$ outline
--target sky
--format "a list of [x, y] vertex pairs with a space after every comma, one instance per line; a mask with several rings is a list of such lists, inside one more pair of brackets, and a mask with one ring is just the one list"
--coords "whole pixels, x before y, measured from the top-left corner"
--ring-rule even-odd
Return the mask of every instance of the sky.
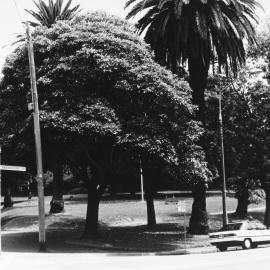
[[[0, 35], [1, 33], [0, 42], [0, 71], [8, 54], [15, 48], [10, 45], [16, 40], [16, 33], [21, 33], [25, 31], [22, 26], [21, 21], [26, 21], [32, 17], [26, 13], [24, 9], [35, 9], [35, 4], [34, 6], [33, 0], [0, 0]], [[80, 4], [81, 8], [86, 11], [103, 10], [110, 14], [117, 15], [124, 18], [127, 12], [124, 8], [124, 5], [127, 0], [73, 0], [73, 4]], [[257, 0], [263, 7], [265, 11], [258, 11], [258, 15], [262, 20], [264, 16], [270, 16], [270, 0]]]

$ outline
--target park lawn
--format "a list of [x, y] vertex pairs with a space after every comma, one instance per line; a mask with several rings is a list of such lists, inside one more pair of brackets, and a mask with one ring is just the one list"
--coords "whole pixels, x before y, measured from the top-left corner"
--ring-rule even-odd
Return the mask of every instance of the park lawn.
[[[153, 229], [147, 228], [146, 224], [147, 220], [145, 203], [138, 200], [128, 200], [110, 199], [102, 200], [100, 204], [99, 220], [100, 222], [100, 232], [99, 239], [92, 241], [80, 239], [82, 233], [84, 228], [84, 222], [87, 206], [85, 196], [65, 196], [65, 213], [54, 215], [46, 215], [46, 219], [48, 240], [48, 244], [53, 252], [61, 252], [66, 251], [77, 252], [96, 252], [105, 251], [148, 252], [171, 251], [181, 250], [185, 247], [189, 248], [210, 246], [207, 236], [195, 236], [187, 235], [186, 243], [184, 240], [184, 224], [188, 225], [189, 220], [192, 207], [192, 198], [180, 198], [170, 201], [163, 199], [155, 200], [155, 206], [157, 222], [157, 226]], [[2, 214], [2, 221], [4, 234], [3, 245], [3, 249], [12, 250], [20, 251], [20, 243], [25, 242], [34, 244], [35, 235], [38, 230], [37, 205], [37, 198], [30, 200], [25, 199], [18, 203], [14, 204], [13, 208], [4, 210]], [[220, 229], [222, 225], [222, 201], [220, 196], [207, 197], [207, 208], [209, 216], [209, 221], [210, 231], [214, 231]], [[250, 213], [257, 218], [262, 219], [264, 210], [264, 203], [257, 205], [249, 205]], [[186, 215], [177, 212], [177, 200], [185, 201], [187, 211]], [[227, 202], [228, 211], [234, 211], [236, 206], [236, 200], [228, 197]], [[19, 241], [12, 233], [16, 233], [18, 238], [25, 239], [28, 233], [32, 241]], [[50, 197], [46, 197], [45, 205], [47, 213], [49, 210]], [[31, 248], [24, 245], [22, 245], [22, 249]]]

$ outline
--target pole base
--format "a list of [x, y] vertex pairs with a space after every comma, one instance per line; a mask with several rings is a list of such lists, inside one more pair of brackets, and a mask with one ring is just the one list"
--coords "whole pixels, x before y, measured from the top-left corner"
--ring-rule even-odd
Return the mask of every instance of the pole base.
[[46, 248], [46, 244], [43, 242], [39, 242], [39, 252], [46, 252], [47, 251]]

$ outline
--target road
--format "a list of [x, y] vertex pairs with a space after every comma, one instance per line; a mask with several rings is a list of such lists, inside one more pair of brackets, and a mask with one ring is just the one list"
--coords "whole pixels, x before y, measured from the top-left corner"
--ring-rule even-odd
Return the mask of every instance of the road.
[[118, 270], [149, 270], [153, 269], [158, 270], [242, 270], [256, 269], [261, 270], [270, 270], [270, 248], [259, 248], [245, 251], [235, 251], [220, 253], [188, 255], [166, 256], [112, 256], [104, 254], [54, 254], [46, 253], [42, 254], [20, 253], [2, 253], [0, 257], [0, 269], [3, 270], [27, 270], [57, 270], [61, 269], [70, 270], [97, 270], [101, 269]]

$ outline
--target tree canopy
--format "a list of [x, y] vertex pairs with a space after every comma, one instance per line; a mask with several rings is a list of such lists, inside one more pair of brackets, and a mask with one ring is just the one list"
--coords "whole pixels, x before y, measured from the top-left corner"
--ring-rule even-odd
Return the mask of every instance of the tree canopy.
[[[136, 34], [133, 26], [116, 17], [101, 13], [92, 13], [77, 17], [71, 21], [59, 21], [50, 28], [37, 27], [33, 35], [40, 109], [40, 116], [44, 154], [49, 148], [52, 153], [61, 147], [66, 152], [74, 151], [74, 145], [84, 144], [94, 159], [105, 160], [102, 149], [130, 152], [134, 156], [142, 155], [147, 161], [158, 160], [163, 163], [181, 167], [182, 174], [188, 175], [190, 179], [207, 179], [207, 167], [203, 159], [202, 149], [196, 144], [202, 131], [198, 125], [193, 119], [193, 107], [190, 101], [190, 91], [188, 85], [154, 62], [153, 57], [149, 49], [145, 44]], [[31, 140], [32, 124], [31, 114], [27, 110], [27, 103], [31, 101], [27, 51], [26, 45], [22, 45], [16, 49], [14, 53], [8, 57], [3, 70], [4, 75], [1, 84], [1, 113], [2, 139], [8, 144], [12, 141], [25, 150], [27, 139]]]
[[219, 92], [222, 91], [222, 108], [224, 131], [225, 157], [227, 183], [230, 188], [235, 190], [238, 203], [242, 204], [242, 210], [238, 206], [236, 214], [243, 217], [247, 215], [247, 207], [254, 197], [252, 192], [258, 188], [263, 188], [266, 192], [269, 185], [268, 179], [269, 169], [268, 165], [269, 153], [269, 86], [262, 77], [252, 73], [254, 66], [251, 61], [251, 65], [247, 66], [239, 73], [238, 78], [232, 81], [227, 79], [216, 76], [210, 79], [208, 86], [207, 96], [206, 101], [207, 107], [206, 130], [205, 140], [207, 147], [207, 159], [215, 177], [218, 179], [221, 174], [221, 160], [219, 136], [218, 106]]

